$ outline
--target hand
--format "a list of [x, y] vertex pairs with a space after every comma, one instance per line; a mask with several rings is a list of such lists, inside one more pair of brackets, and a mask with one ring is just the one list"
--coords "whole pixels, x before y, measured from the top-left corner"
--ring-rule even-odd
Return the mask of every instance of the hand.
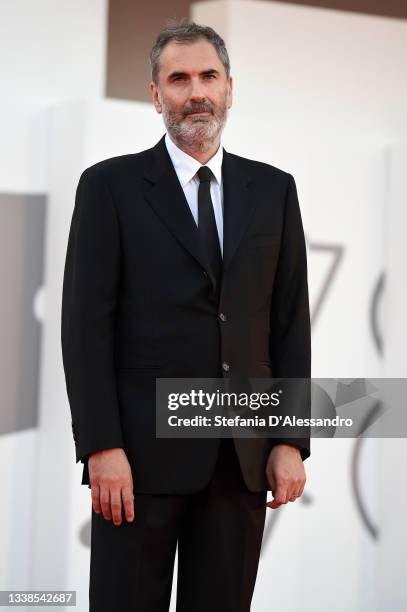
[[91, 486], [92, 505], [95, 512], [98, 513], [102, 512], [105, 519], [109, 520], [113, 518], [114, 525], [120, 525], [122, 521], [122, 499], [124, 504], [125, 515], [128, 522], [134, 521], [134, 506], [133, 483], [130, 465], [123, 448], [112, 448], [89, 454], [88, 462], [89, 478]]
[[286, 504], [288, 501], [293, 502], [302, 495], [306, 480], [306, 476], [299, 448], [294, 446], [282, 443], [274, 446], [271, 451], [268, 460], [266, 468], [266, 474], [274, 499], [266, 504], [270, 508], [275, 509], [279, 508], [281, 504]]

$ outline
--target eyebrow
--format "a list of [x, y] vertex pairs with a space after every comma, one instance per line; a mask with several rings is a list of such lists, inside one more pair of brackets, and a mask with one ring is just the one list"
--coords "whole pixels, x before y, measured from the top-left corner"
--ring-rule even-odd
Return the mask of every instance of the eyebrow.
[[[172, 79], [179, 76], [188, 76], [188, 74], [184, 72], [180, 71], [173, 71], [167, 76], [168, 80]], [[208, 69], [201, 72], [200, 75], [217, 74], [218, 76], [219, 72], [219, 71], [215, 69]]]

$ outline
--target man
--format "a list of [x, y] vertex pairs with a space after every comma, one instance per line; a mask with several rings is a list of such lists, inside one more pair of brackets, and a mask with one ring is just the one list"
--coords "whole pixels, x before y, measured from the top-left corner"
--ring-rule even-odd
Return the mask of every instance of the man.
[[310, 377], [311, 350], [305, 242], [294, 177], [270, 165], [232, 155], [221, 146], [220, 138], [232, 100], [232, 82], [228, 55], [223, 41], [211, 28], [184, 22], [161, 31], [150, 54], [152, 73], [151, 92], [156, 111], [162, 113], [167, 132], [151, 150], [104, 160], [83, 171], [78, 185], [65, 265], [62, 314], [62, 347], [77, 459], [85, 462], [82, 483], [91, 485], [92, 523], [90, 578], [90, 611], [168, 611], [175, 553], [178, 544], [177, 612], [223, 611], [249, 611], [257, 572], [265, 515], [267, 489], [275, 496], [267, 505], [273, 509], [301, 497], [306, 479], [303, 462], [310, 454], [310, 438], [292, 439], [168, 439], [155, 436], [155, 380], [160, 377], [178, 378], [247, 377]]

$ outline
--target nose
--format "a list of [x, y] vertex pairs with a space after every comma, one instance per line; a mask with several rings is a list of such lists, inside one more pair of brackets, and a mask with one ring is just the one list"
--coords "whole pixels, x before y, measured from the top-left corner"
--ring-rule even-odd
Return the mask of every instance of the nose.
[[191, 84], [190, 99], [196, 101], [202, 101], [206, 96], [204, 85], [200, 80], [199, 78], [196, 78], [191, 80]]

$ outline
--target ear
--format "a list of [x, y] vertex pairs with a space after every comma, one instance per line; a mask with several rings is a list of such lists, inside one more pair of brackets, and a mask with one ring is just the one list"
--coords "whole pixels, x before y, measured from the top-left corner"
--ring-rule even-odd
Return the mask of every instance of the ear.
[[233, 80], [231, 76], [228, 81], [227, 94], [227, 108], [230, 109], [232, 105], [233, 97]]
[[149, 85], [150, 90], [152, 94], [152, 100], [154, 105], [157, 112], [160, 113], [162, 112], [161, 102], [160, 101], [160, 97], [158, 89], [156, 85], [152, 80]]

